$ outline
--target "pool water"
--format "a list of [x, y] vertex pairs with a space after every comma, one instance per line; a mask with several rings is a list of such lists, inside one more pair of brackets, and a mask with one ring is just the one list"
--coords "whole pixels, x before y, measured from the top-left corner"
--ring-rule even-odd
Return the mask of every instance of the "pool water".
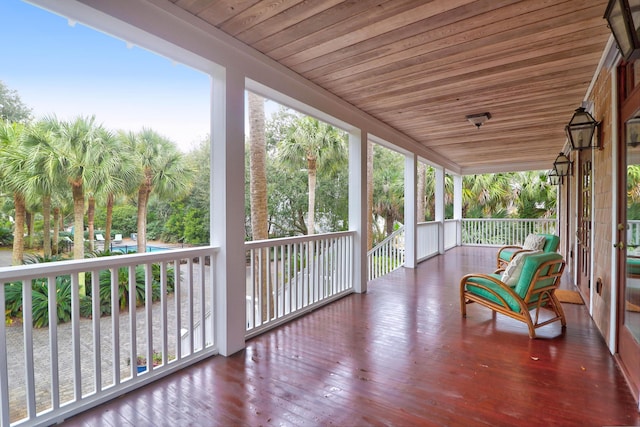
[[[137, 253], [137, 245], [122, 245], [118, 246], [112, 245], [110, 250], [114, 252], [117, 251], [124, 253]], [[169, 250], [170, 248], [163, 247], [153, 246], [148, 245], [146, 248], [146, 252], [157, 252]]]

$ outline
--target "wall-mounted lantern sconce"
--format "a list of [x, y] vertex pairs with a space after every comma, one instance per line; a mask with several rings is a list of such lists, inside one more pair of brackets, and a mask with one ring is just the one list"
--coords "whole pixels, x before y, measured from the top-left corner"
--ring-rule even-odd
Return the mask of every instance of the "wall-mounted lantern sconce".
[[620, 51], [625, 60], [629, 61], [640, 57], [640, 41], [637, 30], [640, 26], [640, 14], [637, 13], [640, 7], [640, 0], [610, 0], [604, 16], [612, 33]]
[[479, 129], [485, 122], [491, 118], [491, 114], [487, 112], [484, 113], [471, 115], [467, 115], [465, 118]]
[[636, 117], [628, 120], [625, 124], [626, 144], [634, 148], [640, 145], [640, 117]]
[[556, 172], [559, 177], [568, 176], [572, 176], [572, 163], [567, 156], [566, 156], [561, 152], [555, 160], [553, 165]]
[[554, 169], [553, 169], [548, 172], [548, 179], [550, 184], [553, 185], [561, 185], [562, 183], [562, 177], [558, 175], [556, 170]]
[[598, 147], [598, 141], [593, 145], [593, 139], [596, 128], [601, 124], [595, 120], [591, 114], [586, 111], [584, 107], [579, 107], [575, 112], [565, 129], [572, 148], [572, 150], [581, 150], [596, 147]]

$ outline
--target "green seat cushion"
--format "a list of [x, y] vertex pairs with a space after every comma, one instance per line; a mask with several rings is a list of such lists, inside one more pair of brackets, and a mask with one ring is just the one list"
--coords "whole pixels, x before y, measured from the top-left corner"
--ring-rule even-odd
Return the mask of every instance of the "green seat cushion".
[[[473, 285], [475, 284], [482, 285], [501, 296], [506, 302], [511, 310], [519, 312], [520, 307], [517, 301], [507, 293], [498, 285], [490, 280], [479, 277], [472, 277], [467, 280], [466, 286], [467, 292], [478, 296], [503, 306], [503, 304], [493, 293], [488, 290]], [[500, 281], [502, 275], [496, 274], [488, 274]]]

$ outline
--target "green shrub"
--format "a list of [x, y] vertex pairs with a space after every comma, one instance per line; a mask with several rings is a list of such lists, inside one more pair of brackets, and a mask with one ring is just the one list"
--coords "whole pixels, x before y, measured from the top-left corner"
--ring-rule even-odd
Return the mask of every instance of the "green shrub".
[[[38, 328], [48, 326], [49, 322], [48, 289], [48, 283], [47, 279], [36, 279], [32, 281], [32, 306], [33, 326]], [[71, 319], [71, 281], [70, 276], [58, 276], [56, 279], [56, 296], [57, 318], [58, 322], [62, 323], [67, 322]], [[21, 317], [22, 312], [22, 282], [14, 282], [5, 285], [6, 311], [5, 316], [9, 318]]]
[[1, 229], [0, 227], [0, 246], [9, 246], [13, 244], [13, 233], [11, 229], [2, 227]]

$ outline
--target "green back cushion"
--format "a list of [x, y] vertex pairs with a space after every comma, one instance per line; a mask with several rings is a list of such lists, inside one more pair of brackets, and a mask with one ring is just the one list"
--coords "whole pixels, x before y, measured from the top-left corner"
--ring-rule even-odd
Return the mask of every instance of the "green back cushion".
[[546, 242], [543, 249], [544, 252], [556, 252], [558, 248], [559, 244], [559, 237], [555, 235], [551, 234], [541, 234], [539, 235], [545, 236]]
[[[559, 245], [559, 237], [555, 235], [551, 234], [538, 234], [544, 236], [546, 240], [545, 244], [543, 248], [543, 252], [556, 252]], [[514, 252], [520, 249], [506, 249], [502, 251], [499, 255], [501, 259], [507, 262], [511, 260]], [[639, 274], [640, 272], [640, 262], [639, 264]]]
[[[562, 256], [556, 252], [544, 253], [532, 255], [526, 258], [524, 266], [520, 275], [520, 278], [514, 289], [514, 290], [521, 298], [525, 297], [536, 271], [540, 265], [548, 261], [562, 260]], [[551, 285], [554, 279], [550, 278], [551, 279], [540, 280], [535, 285], [535, 289]], [[553, 273], [559, 271], [560, 264], [555, 264]], [[548, 268], [541, 272], [541, 275], [545, 275], [549, 273]]]

